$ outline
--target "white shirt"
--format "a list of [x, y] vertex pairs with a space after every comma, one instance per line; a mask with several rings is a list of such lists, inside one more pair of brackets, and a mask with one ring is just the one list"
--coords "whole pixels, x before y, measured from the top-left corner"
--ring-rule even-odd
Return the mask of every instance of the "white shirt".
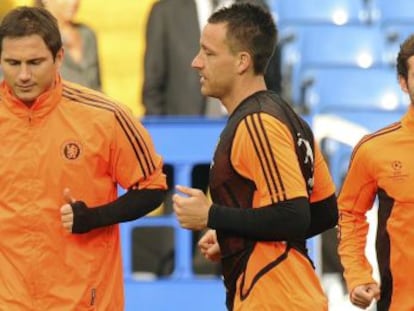
[[203, 29], [207, 22], [209, 16], [216, 10], [220, 8], [225, 6], [229, 6], [233, 4], [234, 0], [217, 0], [218, 4], [214, 9], [213, 1], [211, 0], [193, 0], [195, 1], [198, 18], [200, 29], [201, 30]]

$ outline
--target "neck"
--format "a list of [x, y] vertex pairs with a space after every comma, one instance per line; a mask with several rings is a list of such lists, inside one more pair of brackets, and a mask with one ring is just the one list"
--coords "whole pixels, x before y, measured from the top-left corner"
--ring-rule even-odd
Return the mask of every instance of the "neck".
[[266, 86], [263, 75], [259, 75], [261, 76], [256, 76], [252, 79], [245, 80], [235, 84], [232, 93], [231, 91], [227, 97], [221, 98], [222, 103], [226, 108], [229, 115], [239, 106], [242, 101], [256, 92], [266, 90]]

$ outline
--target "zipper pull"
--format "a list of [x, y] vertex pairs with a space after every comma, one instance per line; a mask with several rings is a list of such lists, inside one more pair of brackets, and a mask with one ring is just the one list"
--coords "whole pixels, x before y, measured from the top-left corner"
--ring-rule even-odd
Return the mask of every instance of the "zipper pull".
[[90, 306], [93, 306], [95, 304], [96, 294], [96, 290], [97, 289], [93, 288], [91, 290], [91, 295]]

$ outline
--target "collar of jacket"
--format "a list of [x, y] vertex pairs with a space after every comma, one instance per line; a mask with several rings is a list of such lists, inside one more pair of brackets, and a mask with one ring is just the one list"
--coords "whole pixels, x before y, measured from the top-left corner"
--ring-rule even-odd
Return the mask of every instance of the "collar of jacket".
[[35, 102], [30, 108], [25, 105], [21, 100], [15, 97], [10, 86], [3, 81], [0, 85], [0, 104], [5, 106], [11, 112], [17, 116], [23, 118], [41, 118], [47, 115], [57, 106], [60, 101], [62, 97], [62, 80], [60, 75], [56, 75], [55, 82], [53, 86], [48, 90], [42, 94], [37, 98]]

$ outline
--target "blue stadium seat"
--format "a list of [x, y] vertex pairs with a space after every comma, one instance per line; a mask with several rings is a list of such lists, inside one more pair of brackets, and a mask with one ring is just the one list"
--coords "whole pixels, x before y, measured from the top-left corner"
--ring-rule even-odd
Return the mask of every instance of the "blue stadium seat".
[[414, 11], [413, 14], [413, 23], [411, 24], [397, 22], [389, 23], [381, 25], [382, 33], [385, 39], [385, 60], [390, 64], [395, 65], [397, 56], [400, 49], [400, 46], [409, 36], [414, 34]]
[[374, 20], [382, 25], [390, 23], [405, 23], [414, 25], [414, 19], [413, 15], [414, 9], [414, 1], [410, 0], [371, 0], [371, 9], [373, 13]]
[[[150, 132], [157, 150], [163, 157], [164, 162], [174, 166], [174, 180], [176, 184], [190, 186], [192, 169], [196, 164], [205, 163], [210, 163], [220, 133], [225, 123], [225, 119], [208, 119], [192, 117], [175, 118], [161, 117], [148, 117], [143, 119], [143, 123]], [[191, 231], [182, 229], [178, 223], [174, 214], [169, 214], [163, 216], [145, 217], [132, 222], [128, 222], [121, 225], [123, 247], [124, 251], [123, 263], [127, 278], [132, 278], [131, 246], [132, 244], [132, 230], [137, 227], [168, 227], [174, 229], [175, 249], [175, 266], [172, 274], [172, 278], [193, 278], [192, 263], [192, 240]], [[187, 134], [191, 131], [191, 135]]]
[[381, 111], [406, 110], [409, 102], [407, 97], [401, 90], [398, 83], [396, 74], [394, 69], [390, 68], [370, 68], [368, 69], [344, 67], [345, 68], [321, 68], [309, 70], [303, 78], [304, 83], [303, 102], [304, 107], [313, 114], [318, 113], [326, 113], [340, 111]]
[[295, 26], [297, 27], [288, 27], [280, 30], [279, 33], [280, 61], [281, 66], [282, 86], [282, 92], [284, 96], [287, 100], [293, 104], [295, 104], [298, 102], [298, 98], [293, 93], [298, 80], [298, 75], [300, 63], [301, 53], [302, 52], [301, 47], [303, 37], [302, 33], [303, 31], [303, 27]]
[[282, 68], [283, 78], [290, 81], [290, 98], [294, 104], [300, 104], [302, 84], [301, 78], [307, 70], [317, 67], [358, 67], [367, 68], [385, 65], [385, 50], [384, 46], [385, 38], [379, 28], [366, 25], [348, 25], [344, 26], [328, 25], [308, 25], [306, 26], [292, 26], [284, 28], [281, 33], [281, 39], [284, 44], [281, 44]]
[[279, 25], [282, 27], [287, 24], [332, 24], [341, 25], [353, 23], [356, 24], [360, 24], [368, 22], [369, 12], [363, 0], [279, 0], [268, 1]]
[[385, 38], [379, 28], [370, 26], [351, 25], [341, 27], [335, 26], [330, 26], [308, 27], [302, 41], [301, 68], [326, 67], [338, 66], [341, 67], [346, 66], [368, 68], [374, 66], [383, 65], [384, 47]]
[[[221, 279], [213, 276], [209, 278], [197, 276], [193, 271], [192, 232], [181, 228], [174, 214], [144, 217], [134, 221], [124, 223], [120, 225], [125, 287], [125, 311], [142, 310], [167, 310], [171, 309], [184, 310], [188, 307], [197, 306], [201, 311], [216, 310], [225, 310], [224, 298], [225, 293]], [[174, 179], [177, 184], [191, 185], [191, 175], [193, 167], [197, 164], [210, 162], [220, 133], [225, 123], [225, 119], [184, 118], [153, 117], [143, 119], [143, 123], [152, 136], [157, 151], [162, 154], [165, 162], [174, 166]], [[173, 233], [172, 235], [174, 247], [174, 265], [172, 274], [167, 277], [151, 279], [142, 279], [143, 274], [137, 279], [134, 274], [132, 262], [133, 247], [140, 248], [141, 244], [133, 244], [133, 229], [155, 229], [157, 235], [162, 235], [161, 229], [169, 228]], [[163, 237], [149, 237], [153, 243]], [[161, 246], [156, 244], [154, 248]], [[123, 190], [119, 189], [121, 195]]]
[[374, 21], [381, 28], [387, 44], [387, 61], [392, 64], [395, 64], [397, 55], [400, 48], [400, 44], [407, 38], [414, 33], [414, 1], [410, 0], [395, 0], [391, 1], [387, 0], [371, 0], [371, 9]]

